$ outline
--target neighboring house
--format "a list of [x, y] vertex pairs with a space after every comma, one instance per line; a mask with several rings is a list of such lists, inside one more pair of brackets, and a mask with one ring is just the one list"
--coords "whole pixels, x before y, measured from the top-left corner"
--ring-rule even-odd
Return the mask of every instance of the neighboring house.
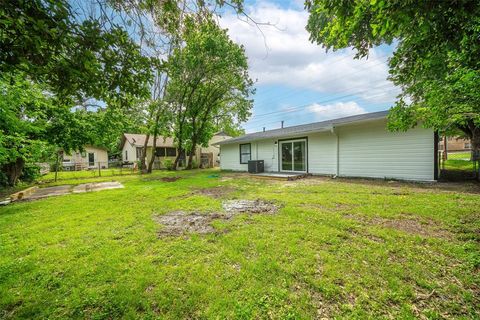
[[205, 155], [206, 154], [211, 154], [212, 158], [213, 166], [216, 167], [220, 166], [220, 148], [217, 144], [217, 143], [231, 138], [233, 138], [224, 132], [222, 131], [217, 133], [211, 138], [209, 147], [206, 148], [202, 147], [201, 149], [201, 153]]
[[[466, 139], [458, 137], [447, 137], [446, 142], [446, 151], [453, 152], [458, 152], [471, 151], [471, 143], [469, 139]], [[445, 139], [446, 138], [442, 138], [439, 142], [439, 150], [445, 150], [445, 145], [444, 147]]]
[[86, 145], [83, 152], [77, 151], [73, 152], [70, 154], [62, 153], [62, 166], [64, 170], [69, 170], [74, 171], [88, 169], [97, 169], [100, 165], [100, 168], [108, 168], [108, 153], [106, 149], [101, 147]]
[[[135, 134], [125, 133], [122, 138], [120, 146], [122, 150], [122, 161], [129, 163], [134, 163], [140, 160], [146, 137], [146, 134]], [[197, 149], [194, 159], [198, 164], [203, 164], [203, 167], [207, 167], [218, 166], [219, 152], [219, 146], [212, 146], [212, 143], [230, 138], [226, 133], [221, 132], [212, 136], [210, 146], [206, 148], [202, 147]], [[157, 162], [157, 168], [162, 167], [161, 163], [166, 159], [175, 160], [178, 151], [172, 138], [159, 136], [161, 137], [157, 137], [155, 157]], [[147, 164], [150, 160], [153, 153], [153, 137], [150, 137], [147, 146]]]
[[388, 110], [320, 122], [248, 134], [243, 136], [219, 142], [221, 153], [221, 168], [227, 170], [248, 171], [248, 160], [264, 160], [265, 171], [272, 172], [292, 172], [353, 177], [391, 178], [396, 179], [430, 181], [437, 179], [438, 172], [436, 143], [438, 139], [433, 130], [418, 126], [405, 132], [389, 132], [386, 127]]
[[[121, 142], [120, 147], [122, 150], [122, 161], [129, 163], [134, 163], [140, 161], [146, 138], [146, 134], [136, 134], [124, 133]], [[158, 136], [156, 143], [156, 158], [161, 161], [161, 160], [170, 159], [174, 160], [177, 154], [177, 149], [174, 144], [173, 138]], [[151, 136], [148, 141], [146, 154], [147, 160], [148, 164], [153, 154], [153, 137]]]

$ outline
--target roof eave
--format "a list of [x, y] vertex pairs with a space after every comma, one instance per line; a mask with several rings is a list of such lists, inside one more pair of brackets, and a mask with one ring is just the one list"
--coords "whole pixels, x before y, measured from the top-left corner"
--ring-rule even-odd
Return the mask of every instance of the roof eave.
[[245, 142], [246, 143], [256, 141], [264, 140], [281, 138], [286, 137], [291, 137], [293, 138], [305, 135], [306, 134], [331, 131], [333, 127], [329, 126], [324, 128], [319, 129], [311, 130], [298, 131], [293, 133], [287, 133], [289, 132], [279, 134], [274, 136], [270, 136], [254, 137], [250, 139], [236, 139], [238, 138], [229, 139], [215, 143], [214, 145], [223, 145], [237, 143], [241, 143]]
[[[288, 132], [280, 133], [277, 135], [268, 136], [268, 134], [263, 136], [253, 137], [249, 139], [246, 136], [245, 138], [241, 137], [237, 138], [229, 139], [216, 143], [216, 145], [224, 145], [238, 143], [245, 143], [262, 140], [282, 138], [285, 137], [298, 137], [307, 134], [321, 132], [332, 131], [336, 127], [341, 127], [343, 126], [357, 124], [385, 119], [386, 119], [388, 113], [388, 109], [387, 111], [374, 112], [375, 116], [363, 119], [357, 119], [353, 121], [342, 121], [342, 118], [338, 119], [333, 119], [328, 126], [321, 128], [300, 130], [296, 132]], [[339, 122], [334, 122], [337, 120]]]

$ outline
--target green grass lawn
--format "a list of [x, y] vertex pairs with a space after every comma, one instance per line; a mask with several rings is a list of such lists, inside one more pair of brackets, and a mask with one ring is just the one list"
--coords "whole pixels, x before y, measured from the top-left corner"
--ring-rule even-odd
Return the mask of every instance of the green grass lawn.
[[[121, 181], [126, 188], [93, 193], [75, 194], [0, 207], [0, 318], [87, 318], [91, 319], [142, 318], [244, 318], [425, 318], [480, 318], [480, 302], [480, 197], [477, 186], [456, 190], [451, 187], [374, 181], [313, 178], [290, 182], [259, 180], [244, 175], [206, 170], [202, 171], [156, 172], [148, 177], [137, 175], [65, 180], [61, 183], [82, 183], [88, 181]], [[232, 219], [214, 221], [215, 233], [162, 238], [157, 233], [163, 228], [153, 217], [178, 210], [211, 213], [221, 212], [223, 199], [268, 199], [282, 206], [278, 213], [265, 215], [239, 215]], [[224, 192], [215, 198], [197, 191], [218, 186]], [[162, 182], [161, 177], [176, 175], [183, 177], [175, 182]]]
[[[125, 175], [138, 174], [138, 170], [134, 172], [132, 168], [110, 168], [106, 169], [101, 169], [99, 173], [99, 169], [93, 170], [67, 171], [59, 171], [57, 174], [57, 180], [80, 179], [112, 176]], [[55, 177], [55, 172], [50, 172], [43, 176], [40, 180], [47, 181], [53, 181]]]
[[448, 158], [445, 162], [444, 166], [442, 168], [449, 170], [456, 170], [473, 171], [473, 163], [471, 160], [471, 152], [457, 152], [455, 153], [451, 152], [453, 153], [448, 153]]

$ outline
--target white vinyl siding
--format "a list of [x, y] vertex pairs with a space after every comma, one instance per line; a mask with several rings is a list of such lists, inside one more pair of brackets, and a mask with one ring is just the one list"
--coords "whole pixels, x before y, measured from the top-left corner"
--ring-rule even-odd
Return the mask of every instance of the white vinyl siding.
[[[389, 132], [386, 127], [386, 119], [370, 121], [361, 124], [351, 124], [335, 128], [334, 133], [330, 131], [308, 134], [308, 173], [334, 175], [338, 172], [339, 176], [355, 177], [389, 178], [411, 180], [430, 181], [434, 180], [434, 133], [432, 129], [425, 129], [420, 126], [404, 132]], [[264, 140], [251, 142], [251, 160], [264, 160], [265, 172], [278, 172], [278, 148], [277, 139]], [[221, 145], [221, 168], [226, 170], [247, 171], [247, 164], [240, 164], [239, 143], [233, 144]], [[338, 138], [338, 165], [337, 162], [337, 134]]]
[[434, 180], [434, 135], [433, 130], [423, 128], [419, 126], [406, 132], [390, 132], [386, 130], [386, 121], [378, 121], [360, 125], [354, 125], [339, 128], [340, 143], [339, 154], [339, 167], [341, 176], [389, 178], [412, 180]]
[[[251, 160], [264, 160], [264, 170], [268, 172], [274, 172], [278, 171], [278, 153], [277, 146], [275, 143], [276, 140], [270, 139], [272, 140], [264, 140], [251, 143]], [[223, 170], [246, 171], [248, 170], [248, 164], [240, 164], [240, 148], [239, 144], [233, 144], [229, 145], [220, 145], [220, 166]]]
[[337, 138], [333, 133], [329, 132], [325, 132], [323, 133], [313, 134], [308, 136], [308, 168], [310, 173], [330, 175], [336, 174], [336, 158]]
[[[220, 152], [220, 165], [221, 169], [225, 170], [244, 171], [248, 171], [248, 164], [240, 164], [239, 144], [230, 144], [228, 145], [221, 145]], [[254, 158], [254, 154], [252, 154], [252, 161]], [[252, 142], [252, 149], [254, 145]]]
[[[122, 157], [123, 161], [133, 162], [137, 161], [136, 154], [136, 148], [133, 146], [127, 141], [126, 141], [123, 147], [122, 152]], [[126, 154], [128, 159], [125, 159]]]
[[255, 155], [257, 160], [264, 160], [264, 170], [268, 172], [274, 172], [278, 171], [278, 151], [277, 146], [275, 143], [276, 140], [263, 140], [256, 143]]

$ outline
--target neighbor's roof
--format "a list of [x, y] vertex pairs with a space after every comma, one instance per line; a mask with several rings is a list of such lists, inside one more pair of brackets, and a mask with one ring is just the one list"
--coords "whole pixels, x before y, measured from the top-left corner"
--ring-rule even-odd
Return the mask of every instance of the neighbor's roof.
[[[122, 149], [125, 142], [126, 141], [127, 141], [131, 144], [138, 147], [143, 147], [145, 142], [146, 136], [145, 134], [136, 134], [124, 133], [122, 140], [121, 147]], [[159, 147], [172, 147], [174, 146], [174, 142], [173, 138], [168, 137], [158, 136], [157, 139], [156, 146]], [[147, 146], [152, 147], [153, 147], [153, 136], [150, 136]]]
[[214, 136], [231, 136], [225, 132], [226, 131], [222, 131], [224, 130], [220, 131], [214, 134]]
[[271, 130], [246, 134], [246, 135], [218, 142], [217, 145], [222, 145], [234, 143], [239, 143], [272, 138], [276, 138], [288, 136], [294, 136], [296, 135], [329, 130], [335, 126], [348, 124], [352, 123], [385, 118], [388, 114], [388, 110], [386, 111], [382, 111], [357, 115], [341, 118], [307, 124], [294, 126]]

